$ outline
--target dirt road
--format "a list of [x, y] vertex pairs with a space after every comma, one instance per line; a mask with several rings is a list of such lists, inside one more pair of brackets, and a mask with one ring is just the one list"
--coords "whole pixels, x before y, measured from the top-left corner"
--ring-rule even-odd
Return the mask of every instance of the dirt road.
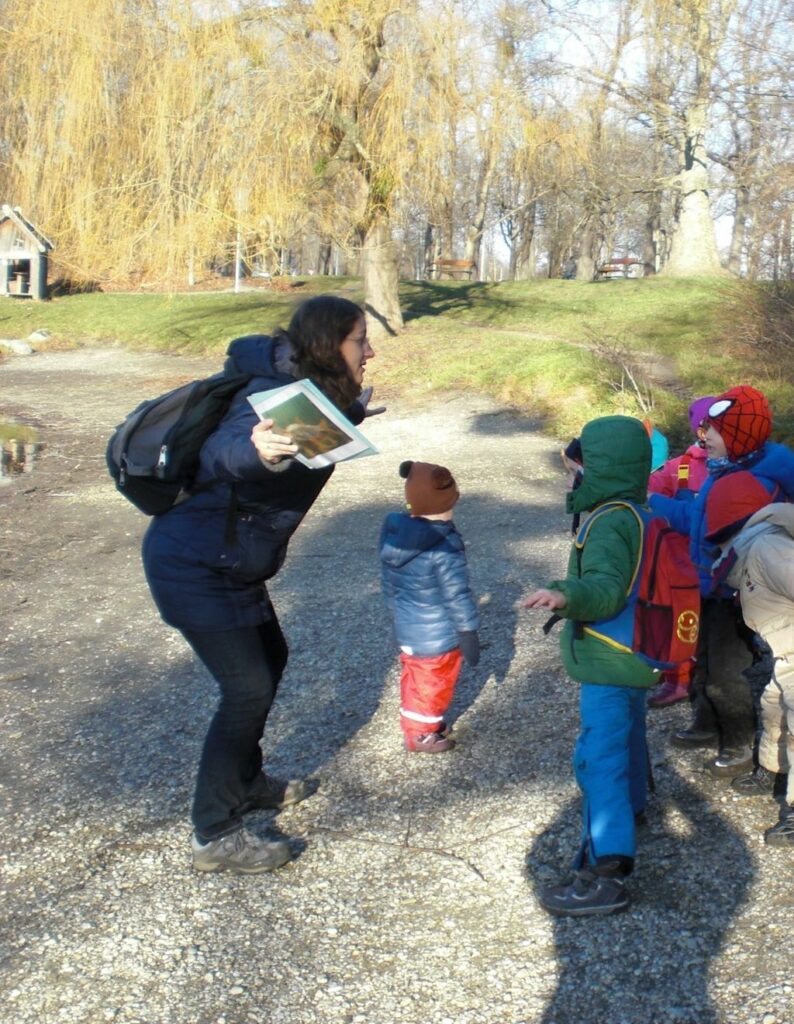
[[[741, 801], [702, 771], [703, 754], [670, 752], [666, 737], [687, 718], [681, 707], [651, 716], [651, 742], [657, 788], [632, 885], [634, 908], [618, 918], [587, 922], [553, 921], [537, 906], [533, 886], [559, 875], [577, 841], [576, 792], [568, 763], [576, 730], [576, 690], [558, 668], [556, 647], [514, 603], [522, 592], [562, 570], [568, 545], [554, 443], [485, 399], [456, 395], [417, 410], [390, 399], [388, 413], [366, 424], [382, 455], [341, 466], [299, 533], [272, 592], [294, 652], [267, 737], [267, 762], [274, 772], [309, 773], [320, 780], [319, 794], [295, 809], [254, 819], [254, 826], [294, 836], [297, 860], [277, 874], [253, 879], [194, 875], [189, 868], [187, 813], [195, 761], [214, 698], [212, 685], [177, 635], [157, 621], [138, 563], [144, 518], [115, 494], [103, 467], [104, 443], [112, 426], [140, 399], [217, 368], [214, 364], [118, 351], [83, 350], [8, 359], [0, 365], [1, 412], [38, 425], [45, 447], [35, 466], [0, 490], [2, 762], [2, 1018], [20, 1024], [113, 1021], [122, 1024], [523, 1024], [784, 1024], [794, 1004], [787, 953], [794, 905], [791, 856], [763, 848], [762, 833], [777, 814], [772, 801]], [[376, 539], [381, 517], [400, 503], [397, 463], [407, 457], [446, 462], [455, 470], [463, 496], [456, 519], [467, 540], [474, 587], [482, 600], [484, 657], [461, 681], [454, 708], [462, 741], [455, 752], [436, 758], [412, 758], [400, 749], [393, 647], [379, 592]]]

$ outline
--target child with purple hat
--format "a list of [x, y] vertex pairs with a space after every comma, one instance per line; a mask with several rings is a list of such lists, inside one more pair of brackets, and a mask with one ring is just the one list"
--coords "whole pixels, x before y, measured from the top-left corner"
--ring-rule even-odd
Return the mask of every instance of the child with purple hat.
[[[655, 493], [685, 501], [693, 500], [707, 476], [704, 423], [710, 407], [716, 399], [711, 396], [704, 396], [690, 403], [688, 413], [690, 425], [696, 440], [683, 454], [666, 462], [662, 467], [651, 473], [648, 485], [648, 493]], [[660, 682], [648, 695], [648, 705], [652, 708], [667, 707], [689, 698], [691, 685], [691, 665], [686, 665], [681, 670], [665, 672]]]

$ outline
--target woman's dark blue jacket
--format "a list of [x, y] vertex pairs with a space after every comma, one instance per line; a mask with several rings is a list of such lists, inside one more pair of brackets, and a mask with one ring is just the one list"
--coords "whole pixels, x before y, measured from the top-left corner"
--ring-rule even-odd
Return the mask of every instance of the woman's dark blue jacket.
[[[202, 447], [197, 484], [198, 492], [163, 515], [154, 518], [143, 540], [143, 563], [152, 595], [164, 620], [175, 627], [193, 630], [224, 630], [257, 625], [267, 617], [268, 598], [264, 583], [280, 569], [291, 537], [333, 472], [334, 466], [312, 470], [290, 458], [270, 467], [260, 460], [249, 435], [258, 420], [246, 396], [294, 382], [286, 337], [278, 344], [268, 336], [254, 335], [231, 342], [224, 371], [229, 374], [253, 374], [249, 382], [235, 397], [223, 421]], [[358, 402], [348, 414], [357, 423], [363, 418], [363, 410]], [[237, 509], [229, 523], [233, 485], [236, 492]]]
[[458, 634], [479, 629], [479, 616], [470, 590], [464, 542], [452, 521], [430, 520], [401, 513], [391, 513], [386, 517], [381, 532], [379, 545], [381, 561], [383, 594], [392, 614], [397, 643], [406, 652], [421, 656], [431, 656], [447, 652], [459, 646]]

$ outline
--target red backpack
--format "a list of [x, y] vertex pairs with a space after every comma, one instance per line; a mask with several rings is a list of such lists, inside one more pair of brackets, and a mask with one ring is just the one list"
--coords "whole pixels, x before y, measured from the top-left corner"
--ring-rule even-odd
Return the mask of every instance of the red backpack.
[[666, 519], [647, 508], [627, 501], [607, 502], [594, 511], [584, 523], [575, 540], [579, 561], [591, 527], [598, 518], [618, 508], [629, 508], [637, 519], [642, 539], [639, 559], [632, 578], [624, 608], [611, 619], [581, 624], [584, 631], [619, 649], [637, 654], [652, 667], [665, 670], [676, 668], [694, 660], [697, 644], [700, 610], [700, 590], [697, 572], [689, 556], [689, 539], [672, 528]]

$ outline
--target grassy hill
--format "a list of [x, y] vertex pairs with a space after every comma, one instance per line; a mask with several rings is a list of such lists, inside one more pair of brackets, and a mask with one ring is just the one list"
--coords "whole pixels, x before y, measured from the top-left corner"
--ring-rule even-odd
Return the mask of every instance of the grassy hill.
[[[685, 409], [691, 396], [718, 392], [736, 382], [752, 383], [767, 392], [776, 411], [776, 437], [794, 441], [794, 376], [785, 347], [786, 332], [770, 313], [771, 293], [760, 287], [722, 281], [677, 281], [661, 278], [584, 283], [560, 280], [513, 283], [406, 282], [402, 287], [406, 331], [379, 344], [368, 377], [382, 394], [400, 394], [407, 400], [449, 389], [480, 389], [536, 418], [561, 438], [577, 432], [585, 420], [599, 413], [618, 412], [651, 417], [678, 445], [686, 439]], [[230, 339], [243, 334], [268, 331], [286, 323], [297, 301], [328, 290], [362, 301], [361, 284], [356, 279], [306, 278], [284, 292], [261, 288], [238, 294], [214, 292], [172, 295], [93, 293], [56, 298], [45, 304], [10, 298], [0, 304], [0, 336], [24, 338], [37, 328], [51, 331], [49, 346], [101, 343], [221, 357]], [[791, 303], [783, 301], [782, 317], [791, 319]]]

